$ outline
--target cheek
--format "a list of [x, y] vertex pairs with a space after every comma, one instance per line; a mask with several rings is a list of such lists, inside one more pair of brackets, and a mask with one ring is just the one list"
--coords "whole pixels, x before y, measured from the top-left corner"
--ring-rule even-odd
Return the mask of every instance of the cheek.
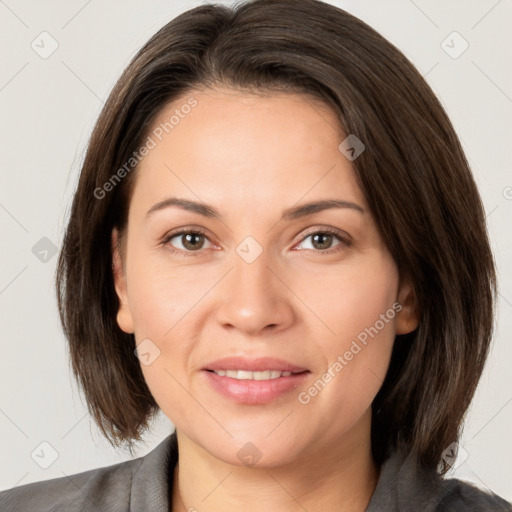
[[135, 332], [136, 343], [147, 347], [150, 354], [150, 364], [145, 364], [144, 357], [140, 358], [141, 369], [148, 388], [163, 413], [176, 424], [175, 418], [179, 418], [186, 415], [190, 405], [190, 396], [184, 387], [187, 381], [186, 364], [189, 359], [193, 344], [189, 342], [190, 332], [187, 336], [183, 329], [186, 324], [187, 312], [192, 308], [188, 300], [171, 287], [168, 280], [150, 278], [148, 274], [140, 282], [140, 286], [134, 306]]
[[315, 286], [310, 289], [308, 304], [329, 329], [323, 329], [324, 335], [317, 338], [317, 351], [324, 355], [325, 373], [321, 374], [316, 386], [318, 392], [311, 390], [319, 406], [329, 404], [333, 406], [327, 414], [333, 414], [332, 421], [338, 421], [336, 411], [344, 410], [348, 417], [357, 418], [360, 413], [368, 408], [381, 386], [387, 371], [395, 337], [395, 329], [394, 324], [398, 306], [396, 302], [398, 282], [398, 272], [393, 262], [387, 257], [377, 257], [369, 264], [356, 269], [355, 266], [324, 278], [321, 283], [315, 281]]
[[180, 320], [190, 311], [204, 293], [205, 285], [197, 279], [197, 273], [182, 271], [178, 272], [168, 265], [163, 258], [149, 254], [134, 251], [130, 262], [128, 278], [128, 296], [131, 310], [134, 318], [136, 333], [145, 337], [154, 336], [159, 339], [166, 337], [166, 333], [170, 334]]
[[[326, 348], [331, 347], [335, 350], [339, 350], [366, 329], [371, 327], [396, 302], [399, 276], [395, 264], [387, 254], [376, 253], [365, 258], [361, 258], [353, 263], [316, 274], [306, 280], [302, 277], [297, 278], [294, 285], [297, 292], [312, 313], [324, 324], [323, 336], [318, 339], [324, 342]], [[394, 338], [394, 334], [388, 332], [393, 327], [393, 322], [388, 322], [381, 329], [386, 336]]]
[[184, 333], [199, 301], [208, 285], [197, 281], [197, 272], [182, 272], [178, 276], [170, 270], [168, 265], [164, 268], [159, 259], [153, 259], [146, 254], [133, 251], [128, 270], [128, 296], [135, 327], [136, 344], [145, 349], [140, 353], [150, 353], [148, 358], [140, 357], [142, 374], [157, 404], [168, 417], [174, 418], [186, 413], [183, 404], [190, 404], [190, 397], [181, 385], [187, 381], [186, 366], [193, 344], [190, 340], [193, 336], [192, 332]]
[[[141, 364], [141, 367], [144, 379], [152, 395], [158, 406], [165, 416], [170, 419], [177, 428], [188, 430], [190, 429], [189, 418], [199, 418], [204, 412], [200, 406], [200, 402], [191, 399], [191, 395], [186, 386], [183, 385], [186, 381], [179, 368], [175, 368], [170, 362], [162, 350], [161, 356], [156, 359], [153, 363], [147, 366]], [[181, 357], [177, 350], [173, 350], [173, 360], [181, 360]]]

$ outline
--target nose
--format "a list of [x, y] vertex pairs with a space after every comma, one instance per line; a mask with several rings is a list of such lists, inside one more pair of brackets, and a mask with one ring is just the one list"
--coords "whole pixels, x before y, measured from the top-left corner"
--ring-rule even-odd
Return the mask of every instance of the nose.
[[287, 328], [295, 321], [295, 315], [292, 300], [293, 294], [286, 284], [286, 279], [273, 269], [265, 251], [253, 262], [249, 263], [235, 253], [233, 259], [233, 268], [219, 285], [216, 291], [218, 300], [217, 321], [223, 327], [229, 329], [236, 329], [248, 335], [262, 335], [264, 331], [278, 332]]

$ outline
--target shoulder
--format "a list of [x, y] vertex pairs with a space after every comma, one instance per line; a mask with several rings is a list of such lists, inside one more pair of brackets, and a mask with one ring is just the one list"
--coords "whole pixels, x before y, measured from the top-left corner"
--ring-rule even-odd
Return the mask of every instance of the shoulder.
[[490, 491], [478, 488], [474, 484], [453, 478], [443, 478], [434, 470], [429, 470], [420, 467], [412, 457], [395, 452], [382, 464], [379, 478], [375, 491], [365, 512], [381, 512], [389, 510], [405, 512], [512, 512], [512, 504]]
[[[26, 484], [4, 491], [0, 493], [0, 510], [18, 511], [53, 510], [100, 510], [104, 502], [105, 490], [109, 495], [115, 494], [117, 503], [124, 504], [129, 499], [132, 476], [141, 462], [140, 458], [129, 461], [62, 477]], [[121, 507], [115, 510], [127, 510], [127, 506]]]
[[107, 510], [115, 512], [128, 511], [138, 502], [137, 510], [151, 509], [156, 510], [166, 510], [167, 496], [167, 467], [173, 455], [172, 442], [174, 437], [170, 435], [145, 456], [124, 462], [75, 474], [43, 481], [30, 483], [0, 492], [0, 511], [19, 512], [43, 511], [62, 512]]
[[447, 511], [454, 512], [462, 511], [479, 512], [512, 512], [512, 504], [502, 498], [491, 491], [478, 488], [474, 484], [453, 478], [440, 480], [439, 489], [439, 504], [436, 511], [443, 512]]

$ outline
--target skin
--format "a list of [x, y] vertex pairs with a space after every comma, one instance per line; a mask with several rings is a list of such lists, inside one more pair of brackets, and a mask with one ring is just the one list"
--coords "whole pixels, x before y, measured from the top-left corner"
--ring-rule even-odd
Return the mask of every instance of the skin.
[[[371, 404], [382, 383], [388, 367], [395, 335], [413, 331], [419, 322], [411, 285], [400, 278], [398, 268], [380, 237], [349, 160], [337, 149], [344, 136], [335, 114], [327, 105], [306, 96], [288, 93], [253, 95], [227, 89], [193, 90], [164, 109], [153, 127], [168, 119], [192, 95], [199, 104], [141, 161], [130, 205], [127, 231], [118, 250], [116, 229], [112, 235], [116, 290], [120, 300], [117, 322], [123, 331], [135, 334], [137, 344], [148, 338], [161, 352], [149, 366], [141, 365], [144, 377], [158, 405], [177, 428], [180, 456], [174, 476], [173, 510], [223, 511], [240, 509], [252, 511], [363, 511], [368, 504], [380, 474], [370, 452]], [[202, 369], [209, 362], [230, 355], [253, 357], [267, 356], [284, 359], [309, 370], [305, 384], [263, 405], [238, 404], [212, 390]], [[318, 380], [364, 329], [370, 327], [397, 301], [403, 307], [306, 406], [298, 402], [298, 395]], [[283, 209], [320, 199], [341, 199], [358, 204], [365, 213], [349, 208], [333, 208], [294, 220], [280, 220]], [[171, 206], [146, 215], [153, 206], [171, 196], [204, 202], [221, 211], [220, 221]], [[235, 251], [246, 236], [253, 236], [263, 252], [250, 264]], [[164, 237], [180, 226], [206, 230], [191, 249], [182, 235], [163, 243]], [[257, 447], [262, 456], [254, 466], [246, 466], [236, 454], [248, 441]], [[349, 244], [335, 237], [315, 243], [312, 235], [324, 228], [337, 229]]]

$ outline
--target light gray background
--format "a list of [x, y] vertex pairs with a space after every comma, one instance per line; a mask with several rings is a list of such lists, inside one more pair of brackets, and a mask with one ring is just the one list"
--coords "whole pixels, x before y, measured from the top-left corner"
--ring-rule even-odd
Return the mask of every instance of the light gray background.
[[[0, 287], [1, 340], [0, 381], [0, 489], [71, 474], [129, 459], [129, 453], [113, 450], [90, 419], [68, 367], [66, 344], [58, 320], [53, 284], [56, 260], [48, 241], [39, 242], [46, 236], [58, 249], [89, 133], [113, 84], [136, 51], [154, 32], [179, 13], [203, 2], [195, 1], [56, 0], [43, 2], [23, 0], [0, 0], [0, 27], [2, 55], [0, 70], [1, 159], [0, 204], [1, 246]], [[512, 112], [512, 0], [414, 0], [355, 0], [330, 2], [362, 18], [400, 48], [427, 79], [451, 117], [476, 176], [485, 205], [500, 278], [499, 314], [494, 345], [475, 399], [468, 415], [461, 444], [469, 455], [451, 475], [488, 487], [507, 499], [512, 500], [512, 389], [510, 365], [512, 358], [512, 246], [509, 230], [512, 218], [511, 128]], [[144, 455], [172, 430], [171, 422], [162, 415], [137, 452]], [[45, 453], [38, 463], [50, 463], [52, 450], [39, 443], [46, 441], [59, 453], [57, 459], [45, 470], [31, 458], [31, 453]], [[46, 30], [59, 46], [46, 60], [32, 49], [31, 42], [41, 52], [51, 49], [52, 39], [39, 35]], [[456, 31], [470, 44], [466, 51], [454, 59], [465, 43], [451, 32]]]

